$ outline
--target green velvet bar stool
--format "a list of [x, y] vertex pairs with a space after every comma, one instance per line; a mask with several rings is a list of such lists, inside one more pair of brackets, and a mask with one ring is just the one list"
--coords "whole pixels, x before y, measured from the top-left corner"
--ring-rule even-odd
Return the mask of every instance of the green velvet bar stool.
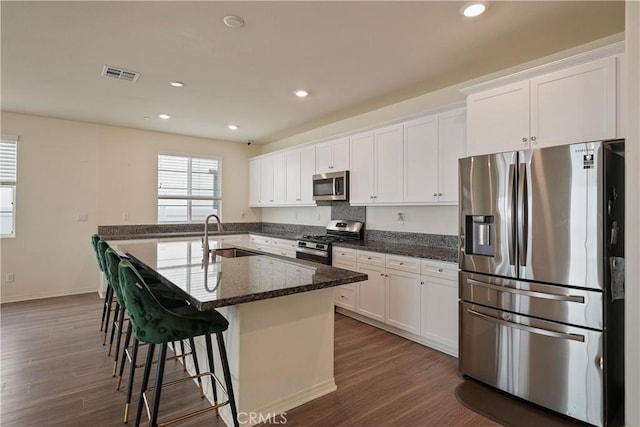
[[[150, 425], [154, 427], [158, 425], [158, 416], [167, 347], [170, 342], [201, 336], [205, 337], [210, 372], [200, 374], [211, 376], [214, 399], [214, 406], [205, 410], [218, 410], [221, 406], [229, 404], [232, 413], [235, 426], [239, 426], [237, 411], [228, 361], [222, 333], [228, 328], [228, 322], [221, 314], [214, 310], [200, 311], [190, 306], [169, 309], [163, 306], [150, 290], [133, 265], [127, 259], [119, 263], [119, 278], [134, 334], [137, 339], [149, 344], [136, 416], [136, 427], [139, 426], [143, 407], [146, 403], [147, 386], [156, 345], [160, 345], [153, 397], [150, 414]], [[214, 368], [211, 334], [216, 335], [224, 377], [225, 386], [218, 380], [214, 373]], [[216, 381], [229, 398], [225, 402], [217, 402]], [[183, 419], [189, 416], [198, 415], [205, 412], [201, 410], [179, 418]], [[175, 420], [162, 422], [168, 424]]]
[[[107, 275], [107, 289], [105, 297], [105, 304], [103, 310], [104, 315], [103, 328], [101, 324], [101, 329], [104, 335], [103, 340], [103, 345], [106, 345], [106, 341], [109, 334], [109, 328], [111, 312], [115, 310], [113, 306], [115, 294]], [[99, 239], [96, 244], [96, 252], [102, 272], [106, 274], [106, 265], [104, 255], [109, 246], [105, 240]], [[117, 302], [115, 309], [118, 309]], [[117, 313], [114, 314], [117, 318]]]
[[[103, 331], [107, 314], [110, 309], [108, 304], [113, 298], [113, 290], [109, 285], [107, 280], [107, 288], [105, 294], [105, 302], [103, 305], [103, 307], [100, 328], [100, 331]], [[98, 243], [101, 239], [96, 233], [91, 236], [92, 247], [93, 246], [97, 261], [100, 271], [104, 273], [104, 263], [102, 258], [102, 254], [98, 251]]]
[[[125, 319], [126, 306], [122, 291], [122, 286], [119, 281], [118, 265], [122, 259], [118, 253], [110, 247], [105, 251], [104, 258], [106, 265], [106, 272], [114, 291], [120, 308], [118, 312], [119, 316], [112, 326], [112, 332], [117, 329], [118, 333], [115, 347], [113, 375], [115, 377], [119, 357], [122, 356], [121, 368], [116, 389], [119, 390], [124, 364], [124, 359], [127, 354], [126, 350], [130, 341], [131, 331], [131, 324], [129, 321], [124, 347], [120, 346], [123, 327]], [[137, 271], [149, 285], [150, 289], [159, 300], [169, 307], [177, 307], [189, 305], [186, 301], [178, 295], [173, 292], [161, 283], [150, 283], [151, 277], [136, 266]], [[136, 339], [135, 346], [135, 354], [132, 358], [132, 364], [126, 403], [124, 421], [126, 423], [128, 419], [128, 412], [133, 385], [133, 381], [136, 364], [138, 342]], [[186, 355], [192, 355], [194, 367], [198, 376], [197, 381], [203, 398], [202, 386], [197, 355], [193, 350], [189, 353], [185, 353], [184, 345], [181, 340], [181, 355], [186, 371]], [[195, 344], [192, 338], [189, 339], [191, 348], [195, 349]], [[178, 359], [177, 355], [169, 359]]]

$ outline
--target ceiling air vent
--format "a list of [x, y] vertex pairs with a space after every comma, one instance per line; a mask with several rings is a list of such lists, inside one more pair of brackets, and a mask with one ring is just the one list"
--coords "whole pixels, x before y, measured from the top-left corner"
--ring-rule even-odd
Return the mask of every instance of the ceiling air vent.
[[135, 82], [139, 77], [141, 73], [126, 70], [115, 67], [105, 65], [103, 68], [102, 73], [103, 76], [113, 78], [120, 80]]

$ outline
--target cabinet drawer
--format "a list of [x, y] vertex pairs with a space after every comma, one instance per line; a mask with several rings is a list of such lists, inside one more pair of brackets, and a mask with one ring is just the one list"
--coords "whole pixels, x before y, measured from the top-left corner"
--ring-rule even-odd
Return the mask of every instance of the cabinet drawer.
[[243, 235], [231, 235], [227, 236], [223, 236], [216, 239], [226, 244], [235, 243], [242, 243], [243, 239]]
[[357, 263], [362, 264], [374, 265], [384, 267], [386, 258], [385, 254], [375, 252], [363, 251], [357, 251]]
[[264, 246], [271, 246], [272, 244], [272, 238], [264, 236], [254, 235], [250, 235], [250, 243], [252, 244]]
[[421, 265], [421, 273], [422, 275], [434, 277], [449, 280], [454, 280], [457, 284], [458, 270], [458, 265], [453, 263], [423, 259]]
[[335, 304], [344, 308], [355, 310], [356, 298], [356, 287], [353, 285], [343, 285], [335, 287]]
[[285, 248], [279, 248], [271, 246], [271, 253], [273, 253], [277, 255], [283, 256], [291, 258], [296, 258], [296, 251], [294, 250], [289, 249]]
[[414, 273], [420, 274], [421, 268], [421, 260], [417, 258], [401, 256], [393, 255], [386, 255], [386, 268], [391, 269]]
[[338, 247], [334, 247], [332, 252], [332, 256], [333, 264], [340, 263], [351, 263], [355, 264], [357, 259], [357, 252], [355, 249], [351, 249]]
[[272, 246], [279, 249], [284, 250], [294, 250], [295, 252], [296, 245], [296, 241], [284, 239], [274, 238], [272, 238]]

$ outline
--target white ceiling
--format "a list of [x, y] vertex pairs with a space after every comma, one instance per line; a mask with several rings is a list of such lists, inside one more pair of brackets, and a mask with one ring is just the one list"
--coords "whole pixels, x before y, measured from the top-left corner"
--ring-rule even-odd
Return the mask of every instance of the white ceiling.
[[[271, 142], [343, 118], [460, 82], [600, 38], [624, 31], [624, 2], [618, 1], [511, 1], [491, 2], [486, 14], [476, 19], [463, 18], [458, 12], [464, 2], [453, 1], [331, 2], [241, 2], [161, 2], [23, 2], [1, 1], [1, 102], [2, 110], [234, 141]], [[142, 73], [135, 83], [101, 77], [104, 64]], [[245, 27], [233, 30], [222, 25], [223, 16], [234, 14], [246, 21]], [[306, 100], [297, 99], [292, 91], [304, 87], [312, 93]], [[180, 90], [167, 85], [171, 79], [186, 83]], [[159, 112], [173, 115], [171, 121], [158, 120]], [[231, 132], [226, 126], [232, 122], [240, 128]]]

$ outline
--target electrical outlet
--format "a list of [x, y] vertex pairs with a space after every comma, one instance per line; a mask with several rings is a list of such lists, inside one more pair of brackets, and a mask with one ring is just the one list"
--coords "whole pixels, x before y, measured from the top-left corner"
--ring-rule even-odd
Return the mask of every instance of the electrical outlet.
[[15, 274], [13, 273], [7, 273], [6, 276], [6, 281], [7, 283], [11, 283], [15, 282]]
[[123, 215], [123, 219], [124, 221], [128, 221], [129, 219], [129, 214], [128, 212], [124, 212]]
[[397, 215], [396, 221], [400, 224], [404, 224], [404, 213], [398, 212]]
[[88, 214], [86, 213], [78, 213], [77, 217], [77, 221], [80, 222], [86, 222], [88, 219]]
[[241, 210], [240, 215], [241, 218], [244, 218], [246, 213], [245, 214], [245, 210]]

